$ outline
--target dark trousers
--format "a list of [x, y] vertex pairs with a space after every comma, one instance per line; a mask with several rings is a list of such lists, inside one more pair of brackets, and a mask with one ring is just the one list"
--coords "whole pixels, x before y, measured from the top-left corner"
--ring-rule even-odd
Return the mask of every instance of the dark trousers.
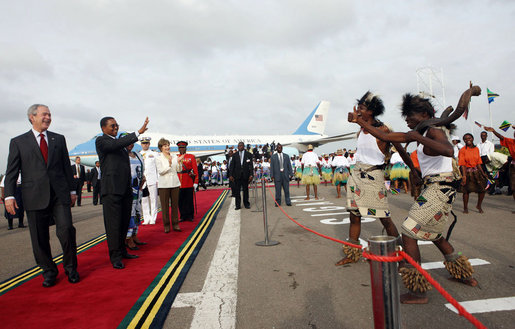
[[90, 192], [91, 192], [92, 185], [91, 182], [88, 181], [87, 184], [87, 191]]
[[77, 180], [77, 184], [76, 191], [77, 198], [76, 202], [79, 207], [81, 204], [82, 191], [83, 185], [85, 183], [78, 181]]
[[241, 207], [241, 190], [243, 190], [243, 202], [246, 207], [250, 206], [249, 199], [249, 191], [248, 187], [249, 183], [248, 179], [240, 178], [236, 179], [234, 179], [233, 186], [233, 193], [235, 197], [235, 204], [237, 208]]
[[101, 188], [101, 183], [99, 180], [96, 185], [93, 186], [93, 204], [96, 205], [98, 204], [99, 198], [100, 196], [100, 203], [102, 203]]
[[109, 252], [109, 256], [112, 263], [122, 260], [122, 256], [127, 253], [125, 245], [125, 241], [127, 234], [131, 215], [132, 203], [132, 190], [130, 194], [122, 195], [107, 194], [103, 196], [103, 207], [104, 223], [106, 231], [106, 235]]
[[275, 199], [280, 206], [281, 202], [281, 189], [284, 190], [285, 200], [286, 204], [291, 204], [290, 194], [289, 189], [289, 178], [285, 176], [282, 172], [281, 175], [280, 180], [274, 179], [275, 189]]
[[[178, 228], [178, 209], [179, 193], [180, 187], [176, 187], [174, 188], [159, 188], [158, 190], [162, 211], [162, 217], [163, 223], [165, 230], [170, 230], [170, 220], [173, 228]], [[169, 209], [171, 206], [171, 214]]]
[[179, 193], [179, 208], [180, 216], [181, 220], [193, 220], [194, 216], [194, 203], [193, 199], [194, 197], [193, 192], [194, 194], [194, 189], [195, 188], [192, 187], [188, 188], [180, 188]]
[[58, 272], [57, 267], [52, 258], [51, 249], [49, 239], [49, 227], [54, 220], [56, 225], [56, 234], [60, 242], [63, 252], [63, 264], [65, 271], [69, 273], [77, 269], [77, 260], [76, 231], [73, 225], [70, 204], [64, 205], [58, 203], [58, 199], [52, 191], [51, 199], [48, 207], [42, 210], [27, 211], [27, 216], [33, 251], [37, 265], [43, 270], [43, 277], [51, 279], [57, 277]]

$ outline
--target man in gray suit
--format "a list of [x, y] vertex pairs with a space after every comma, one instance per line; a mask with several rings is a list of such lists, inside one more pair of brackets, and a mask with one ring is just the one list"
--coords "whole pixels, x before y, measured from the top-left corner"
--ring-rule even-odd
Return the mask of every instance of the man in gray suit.
[[271, 178], [275, 185], [275, 198], [277, 202], [276, 207], [281, 204], [281, 187], [284, 191], [286, 206], [291, 206], [291, 202], [290, 198], [289, 187], [290, 178], [293, 174], [291, 163], [288, 154], [282, 153], [282, 146], [279, 142], [276, 147], [277, 152], [272, 155], [271, 162]]
[[23, 203], [27, 214], [32, 246], [36, 262], [41, 267], [44, 280], [43, 287], [50, 287], [55, 284], [58, 273], [58, 269], [52, 258], [49, 240], [49, 226], [55, 221], [57, 234], [63, 250], [63, 263], [64, 269], [70, 283], [76, 283], [80, 281], [79, 275], [77, 271], [76, 236], [76, 231], [72, 223], [71, 205], [75, 203], [76, 197], [75, 186], [66, 143], [64, 136], [47, 130], [51, 122], [51, 114], [47, 105], [35, 104], [28, 108], [27, 115], [32, 125], [32, 129], [25, 133], [12, 139], [10, 143], [5, 185], [5, 208], [11, 214], [15, 214], [18, 206], [14, 197], [16, 188], [16, 183], [20, 170], [22, 181], [21, 185]]

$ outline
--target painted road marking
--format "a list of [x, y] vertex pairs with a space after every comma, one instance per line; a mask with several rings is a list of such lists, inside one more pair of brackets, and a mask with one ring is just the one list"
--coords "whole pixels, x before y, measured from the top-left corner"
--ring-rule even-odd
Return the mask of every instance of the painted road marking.
[[[428, 270], [434, 269], [445, 268], [445, 267], [442, 260], [438, 262], [430, 262], [422, 263], [421, 265], [423, 269]], [[469, 259], [470, 262], [472, 266], [487, 265], [491, 263], [487, 261], [486, 260], [474, 258], [475, 259]]]
[[348, 212], [342, 212], [338, 213], [333, 213], [317, 214], [312, 214], [311, 216], [315, 217], [318, 216], [326, 216], [343, 215], [347, 215], [350, 213]]
[[346, 207], [336, 206], [325, 206], [321, 207], [317, 207], [301, 209], [304, 211], [309, 212], [316, 212], [327, 211], [342, 210], [346, 209]]
[[234, 210], [235, 200], [232, 199], [218, 243], [209, 268], [203, 288], [201, 292], [178, 294], [172, 306], [173, 307], [196, 307], [192, 323], [190, 328], [195, 329], [199, 329], [210, 328], [215, 329], [226, 328], [230, 329], [236, 327], [237, 286], [240, 236], [240, 213]]
[[327, 201], [325, 201], [315, 200], [319, 202], [307, 203], [296, 204], [296, 206], [308, 206], [319, 205], [323, 205], [334, 204], [334, 203]]
[[[335, 225], [350, 224], [350, 218], [325, 218], [327, 219], [320, 220], [321, 223], [331, 225]], [[361, 223], [364, 223], [373, 222], [377, 219], [368, 217], [364, 217], [361, 219]], [[310, 216], [314, 216], [316, 215], [312, 215]]]
[[[470, 313], [480, 313], [502, 311], [508, 311], [515, 310], [515, 297], [505, 297], [503, 298], [496, 298], [477, 300], [461, 302], [459, 303]], [[457, 309], [449, 303], [444, 305], [453, 312], [458, 313]]]

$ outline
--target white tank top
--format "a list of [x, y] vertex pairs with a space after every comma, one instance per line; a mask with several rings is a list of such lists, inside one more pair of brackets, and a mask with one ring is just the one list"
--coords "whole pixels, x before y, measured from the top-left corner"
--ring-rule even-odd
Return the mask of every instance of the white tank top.
[[384, 155], [378, 147], [376, 138], [370, 134], [365, 134], [363, 130], [361, 130], [357, 140], [357, 150], [355, 156], [357, 161], [365, 164], [374, 165], [380, 165], [384, 164], [385, 159]]
[[[439, 155], [440, 156], [431, 156], [427, 155], [423, 152], [424, 144], [419, 144], [417, 148], [417, 155], [421, 170], [422, 177], [438, 174], [445, 173], [449, 173], [453, 172], [452, 163], [452, 158]], [[426, 136], [427, 132], [423, 134]]]

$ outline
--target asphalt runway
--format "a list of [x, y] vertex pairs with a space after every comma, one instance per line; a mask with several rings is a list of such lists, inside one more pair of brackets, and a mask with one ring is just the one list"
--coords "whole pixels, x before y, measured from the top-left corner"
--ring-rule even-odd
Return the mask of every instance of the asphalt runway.
[[[373, 328], [369, 264], [365, 261], [342, 267], [333, 266], [343, 255], [340, 244], [322, 238], [301, 228], [288, 219], [272, 202], [268, 193], [267, 209], [270, 239], [280, 241], [278, 246], [260, 247], [254, 243], [264, 240], [263, 213], [256, 210], [256, 204], [261, 205], [261, 189], [256, 200], [251, 196], [251, 209], [233, 210], [234, 205], [231, 198], [227, 198], [203, 247], [190, 270], [165, 323], [166, 328]], [[448, 280], [449, 275], [445, 268], [435, 268], [428, 271], [458, 302], [472, 301], [479, 313], [472, 314], [489, 328], [512, 328], [515, 321], [515, 275], [515, 242], [513, 235], [515, 224], [515, 203], [510, 195], [486, 196], [483, 206], [484, 215], [473, 211], [477, 198], [471, 194], [469, 215], [462, 214], [461, 193], [453, 206], [459, 220], [450, 239], [456, 250], [484, 265], [473, 266], [480, 285], [474, 288]], [[293, 206], [283, 208], [290, 216], [312, 229], [338, 239], [346, 239], [348, 232], [348, 216], [345, 212], [345, 198], [337, 200], [334, 187], [319, 185], [319, 201], [304, 202], [305, 188], [292, 186]], [[434, 289], [428, 293], [429, 303], [425, 305], [400, 305], [402, 328], [473, 328], [469, 322], [446, 307], [447, 301]], [[27, 228], [7, 231], [7, 220], [0, 220], [0, 265], [0, 282], [35, 265]], [[79, 244], [104, 233], [101, 207], [91, 205], [91, 199], [85, 198], [82, 207], [72, 208]], [[410, 195], [400, 194], [389, 197], [393, 220], [399, 228], [412, 202]], [[420, 246], [423, 263], [441, 262], [443, 258], [435, 246], [425, 244]], [[361, 235], [362, 239], [383, 233], [379, 220], [364, 220]], [[495, 305], [502, 297], [507, 310], [497, 311], [482, 309], [485, 300], [493, 300]], [[52, 227], [51, 244], [55, 255], [62, 252]], [[401, 293], [407, 291], [400, 282]]]

